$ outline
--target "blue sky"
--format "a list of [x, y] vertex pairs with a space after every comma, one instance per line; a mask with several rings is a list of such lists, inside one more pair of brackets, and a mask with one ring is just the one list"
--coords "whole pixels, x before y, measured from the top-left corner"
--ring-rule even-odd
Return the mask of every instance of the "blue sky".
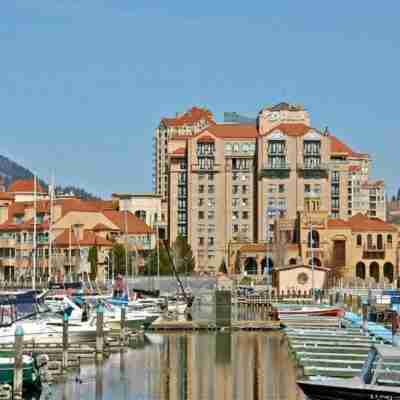
[[161, 117], [185, 110], [193, 105], [208, 106], [220, 120], [224, 110], [255, 114], [261, 107], [284, 100], [304, 104], [310, 112], [314, 127], [329, 126], [330, 130], [358, 151], [369, 152], [374, 158], [374, 177], [384, 177], [390, 194], [400, 186], [397, 173], [400, 123], [400, 2], [335, 1], [250, 1], [244, 2], [203, 0], [199, 2], [144, 0], [13, 0], [2, 3], [0, 14], [0, 110], [1, 154], [11, 157], [46, 178], [55, 170], [57, 183], [81, 185], [90, 191], [105, 196], [117, 191], [151, 191], [151, 148], [153, 131]]

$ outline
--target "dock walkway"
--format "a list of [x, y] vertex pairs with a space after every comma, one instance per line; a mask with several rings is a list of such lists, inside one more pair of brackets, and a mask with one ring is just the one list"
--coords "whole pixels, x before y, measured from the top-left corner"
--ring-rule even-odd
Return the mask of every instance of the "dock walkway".
[[311, 378], [320, 376], [333, 377], [344, 377], [348, 378], [356, 376], [360, 373], [370, 348], [372, 344], [381, 343], [387, 343], [386, 338], [379, 335], [364, 334], [358, 325], [353, 323], [352, 317], [342, 321], [339, 317], [323, 318], [325, 317], [298, 317], [282, 319], [282, 323], [286, 326], [286, 332], [289, 342], [290, 349], [298, 364], [302, 369], [304, 375]]

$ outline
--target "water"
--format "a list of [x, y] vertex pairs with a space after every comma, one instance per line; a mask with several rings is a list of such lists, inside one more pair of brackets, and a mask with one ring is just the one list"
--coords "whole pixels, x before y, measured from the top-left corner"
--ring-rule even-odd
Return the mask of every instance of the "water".
[[82, 383], [77, 382], [77, 372], [69, 375], [65, 382], [53, 386], [50, 398], [68, 400], [210, 400], [296, 400], [304, 399], [295, 384], [296, 372], [289, 355], [285, 336], [281, 333], [241, 332], [228, 333], [222, 332], [171, 334], [146, 334], [142, 343], [136, 348], [111, 355], [103, 364], [82, 366], [79, 378]]

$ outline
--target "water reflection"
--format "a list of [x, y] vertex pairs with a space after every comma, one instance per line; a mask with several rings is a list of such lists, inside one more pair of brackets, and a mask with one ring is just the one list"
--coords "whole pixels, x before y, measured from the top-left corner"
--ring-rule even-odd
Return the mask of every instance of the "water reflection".
[[80, 374], [82, 381], [80, 385], [71, 376], [66, 383], [55, 387], [55, 398], [94, 400], [120, 399], [125, 400], [216, 400], [297, 400], [303, 399], [295, 385], [296, 373], [288, 354], [287, 345], [284, 335], [272, 333], [219, 332], [217, 333], [202, 333], [163, 335], [149, 334], [144, 342], [138, 348], [114, 354], [102, 364], [83, 366]]

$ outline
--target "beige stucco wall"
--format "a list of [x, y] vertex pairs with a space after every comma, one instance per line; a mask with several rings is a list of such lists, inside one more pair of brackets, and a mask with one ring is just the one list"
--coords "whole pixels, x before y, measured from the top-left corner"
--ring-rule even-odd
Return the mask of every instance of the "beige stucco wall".
[[[279, 276], [279, 290], [282, 291], [293, 290], [310, 291], [312, 288], [312, 272], [311, 268], [303, 267], [297, 267], [293, 269], [282, 270], [278, 272]], [[314, 289], [322, 289], [325, 281], [326, 272], [318, 269], [314, 269]], [[301, 284], [298, 282], [298, 278], [301, 273], [307, 274], [308, 279], [305, 284]]]

